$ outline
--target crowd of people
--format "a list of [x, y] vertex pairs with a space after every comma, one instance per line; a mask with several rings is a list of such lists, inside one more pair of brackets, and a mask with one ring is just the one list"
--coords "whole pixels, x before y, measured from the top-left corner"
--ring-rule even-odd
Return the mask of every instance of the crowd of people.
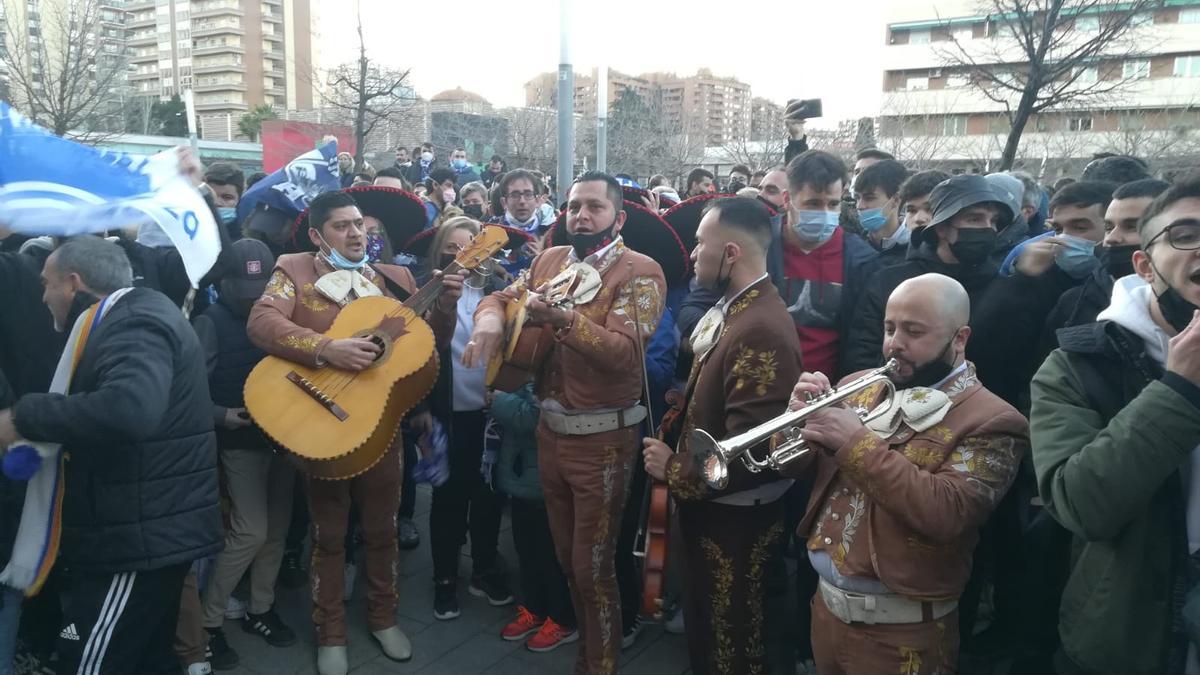
[[[194, 178], [220, 229], [222, 253], [194, 289], [179, 253], [155, 227], [62, 239], [21, 235], [0, 224], [0, 599], [0, 673], [201, 674], [237, 668], [240, 659], [223, 632], [234, 621], [275, 649], [293, 648], [309, 627], [288, 625], [275, 609], [277, 589], [310, 589], [318, 673], [348, 673], [347, 600], [361, 578], [370, 638], [388, 660], [409, 661], [415, 645], [397, 624], [399, 553], [429, 546], [434, 620], [460, 618], [460, 586], [491, 605], [512, 607], [512, 620], [496, 637], [542, 653], [577, 642], [576, 673], [616, 673], [621, 650], [636, 643], [651, 605], [669, 632], [686, 634], [691, 673], [933, 674], [1004, 662], [1012, 673], [1144, 675], [1200, 673], [1200, 486], [1192, 456], [1200, 437], [1200, 175], [1158, 179], [1141, 158], [1106, 154], [1049, 188], [1020, 170], [983, 175], [918, 169], [874, 147], [858, 151], [853, 164], [807, 144], [803, 122], [789, 107], [787, 152], [776, 167], [734, 166], [726, 177], [698, 167], [680, 180], [586, 171], [560, 190], [539, 171], [508, 167], [499, 155], [476, 167], [458, 147], [441, 163], [432, 144], [397, 149], [393, 166], [365, 171], [347, 152], [337, 158], [342, 189], [319, 193], [300, 214], [236, 210], [255, 177], [216, 162]], [[406, 415], [382, 460], [347, 480], [320, 480], [258, 428], [243, 391], [253, 368], [268, 355], [313, 368], [359, 373], [387, 355], [377, 340], [326, 335], [342, 308], [365, 296], [406, 300], [422, 287], [439, 289], [423, 318], [433, 332], [440, 368], [434, 389]], [[525, 382], [509, 391], [489, 388], [488, 364], [506, 348], [506, 307], [517, 301], [549, 346]], [[665, 593], [642, 585], [649, 492], [662, 485], [670, 495]], [[509, 241], [495, 261], [468, 272], [453, 263], [485, 226], [502, 228]], [[51, 569], [37, 559], [57, 494], [63, 534]], [[718, 461], [705, 439], [726, 441], [770, 423], [777, 426]], [[432, 485], [427, 543], [413, 520], [417, 483]], [[568, 303], [541, 294], [567, 272], [587, 281]], [[499, 553], [503, 513], [510, 515], [516, 561]], [[62, 463], [40, 463], [31, 447], [62, 446]], [[460, 571], [461, 549], [469, 540], [470, 571]], [[791, 429], [779, 417], [803, 410]]]

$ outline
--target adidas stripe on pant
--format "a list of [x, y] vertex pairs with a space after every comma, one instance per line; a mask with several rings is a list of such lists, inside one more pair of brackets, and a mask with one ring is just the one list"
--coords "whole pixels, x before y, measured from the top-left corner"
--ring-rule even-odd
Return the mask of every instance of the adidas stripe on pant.
[[177, 675], [181, 667], [172, 649], [183, 583], [190, 565], [183, 564], [155, 570], [102, 574], [76, 572], [71, 575], [64, 597], [64, 619], [58, 642], [58, 675], [168, 675]]

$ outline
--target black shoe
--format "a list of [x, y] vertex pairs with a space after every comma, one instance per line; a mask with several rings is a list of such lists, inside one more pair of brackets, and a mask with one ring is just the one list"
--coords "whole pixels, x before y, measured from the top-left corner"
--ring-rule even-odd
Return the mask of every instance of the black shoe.
[[307, 575], [301, 563], [299, 553], [290, 551], [284, 555], [278, 577], [278, 582], [281, 587], [288, 589], [297, 589], [306, 585], [308, 580]]
[[623, 629], [622, 643], [621, 648], [628, 649], [634, 645], [642, 629], [642, 624], [640, 616], [635, 616], [632, 621], [624, 622]]
[[228, 644], [223, 630], [219, 628], [214, 629], [206, 628], [209, 638], [206, 653], [206, 659], [214, 670], [231, 670], [237, 667], [240, 662], [239, 656]]
[[289, 627], [283, 623], [273, 609], [261, 614], [252, 614], [248, 613], [241, 623], [245, 632], [259, 635], [270, 645], [274, 647], [287, 647], [295, 644], [297, 638], [295, 632]]
[[419, 532], [415, 524], [411, 518], [403, 518], [399, 520], [398, 529], [398, 542], [400, 550], [411, 550], [417, 548], [420, 543], [420, 537]]
[[434, 617], [439, 620], [449, 620], [454, 619], [460, 616], [460, 610], [456, 592], [456, 583], [452, 582], [435, 582]]
[[503, 572], [493, 572], [481, 575], [472, 575], [468, 591], [476, 597], [486, 598], [491, 606], [504, 606], [514, 603], [514, 597]]

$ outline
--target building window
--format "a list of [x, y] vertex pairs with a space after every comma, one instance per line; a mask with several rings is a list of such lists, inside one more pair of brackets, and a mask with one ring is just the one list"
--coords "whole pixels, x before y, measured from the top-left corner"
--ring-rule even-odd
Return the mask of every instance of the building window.
[[1068, 123], [1068, 129], [1071, 131], [1090, 131], [1092, 128], [1092, 118], [1089, 116], [1074, 116], [1069, 118]]
[[953, 29], [952, 36], [955, 41], [962, 42], [972, 40], [974, 36], [974, 30], [970, 27]]
[[942, 135], [949, 136], [958, 136], [966, 134], [967, 121], [965, 116], [957, 115], [943, 117]]
[[910, 91], [923, 90], [927, 90], [929, 86], [929, 77], [910, 77], [906, 79], [905, 85], [905, 89]]
[[931, 34], [929, 30], [916, 30], [909, 33], [909, 44], [929, 44], [931, 41]]
[[1145, 59], [1125, 61], [1123, 67], [1123, 77], [1127, 79], [1135, 79], [1148, 78], [1150, 75], [1150, 61]]
[[1140, 12], [1133, 15], [1130, 19], [1130, 27], [1138, 27], [1150, 25], [1154, 24], [1154, 15], [1150, 12]]
[[1090, 32], [1094, 33], [1099, 31], [1100, 26], [1099, 21], [1099, 16], [1081, 16], [1076, 18], [1074, 24], [1075, 30], [1082, 32]]
[[969, 86], [971, 82], [970, 76], [966, 74], [952, 74], [947, 76], [946, 85], [947, 88], [960, 88]]
[[1098, 69], [1095, 67], [1089, 67], [1077, 69], [1076, 84], [1083, 85], [1091, 85], [1098, 82]]
[[1190, 55], [1188, 56], [1179, 56], [1175, 58], [1174, 75], [1181, 77], [1200, 77], [1200, 55]]
[[1194, 8], [1187, 9], [1181, 9], [1179, 13], [1179, 23], [1184, 24], [1200, 24], [1200, 9]]

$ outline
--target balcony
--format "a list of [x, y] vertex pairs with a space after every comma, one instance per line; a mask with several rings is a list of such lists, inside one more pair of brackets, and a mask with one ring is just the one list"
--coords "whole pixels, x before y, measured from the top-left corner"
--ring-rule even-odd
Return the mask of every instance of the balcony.
[[240, 25], [233, 23], [213, 25], [197, 25], [193, 24], [191, 35], [195, 38], [225, 34], [244, 35], [244, 30]]
[[282, 33], [273, 33], [264, 31], [262, 34], [263, 39], [269, 41], [282, 43], [284, 38]]
[[157, 35], [152, 32], [140, 36], [136, 35], [128, 37], [127, 45], [131, 47], [155, 45], [157, 44]]
[[133, 72], [128, 75], [128, 78], [130, 82], [158, 80], [160, 74], [155, 70], [154, 72], [142, 73]]
[[282, 24], [283, 22], [283, 16], [282, 12], [265, 12], [261, 15], [264, 22], [268, 22]]
[[221, 16], [235, 16], [239, 18], [244, 18], [245, 12], [239, 7], [235, 5], [233, 6], [227, 6], [207, 8], [198, 11], [194, 11], [191, 16], [193, 20]]
[[274, 86], [265, 88], [263, 89], [264, 94], [274, 96], [283, 97], [286, 95], [286, 91], [283, 86], [275, 85]]
[[193, 73], [198, 75], [201, 74], [223, 72], [242, 72], [244, 69], [244, 65], [232, 63], [196, 65], [193, 61]]
[[224, 112], [247, 111], [249, 108], [248, 104], [241, 102], [207, 102], [209, 103], [196, 102], [195, 107], [198, 112]]
[[279, 48], [272, 48], [263, 52], [263, 57], [279, 60], [283, 60], [285, 57], [283, 50]]
[[124, 4], [124, 8], [128, 11], [133, 11], [143, 9], [153, 9], [156, 4], [154, 0], [129, 0]]
[[141, 63], [158, 62], [158, 55], [157, 51], [154, 51], [143, 55], [132, 54], [129, 58], [130, 63], [136, 64]]
[[237, 54], [245, 54], [244, 48], [239, 45], [213, 45], [215, 46], [196, 47], [194, 46], [192, 52], [193, 57], [208, 55], [232, 53]]
[[130, 29], [149, 28], [156, 26], [156, 18], [154, 13], [150, 13], [137, 16], [133, 15], [125, 22], [125, 27]]
[[247, 88], [246, 84], [242, 83], [201, 84], [196, 82], [193, 86], [197, 93], [207, 93], [225, 91], [233, 91], [246, 92]]

